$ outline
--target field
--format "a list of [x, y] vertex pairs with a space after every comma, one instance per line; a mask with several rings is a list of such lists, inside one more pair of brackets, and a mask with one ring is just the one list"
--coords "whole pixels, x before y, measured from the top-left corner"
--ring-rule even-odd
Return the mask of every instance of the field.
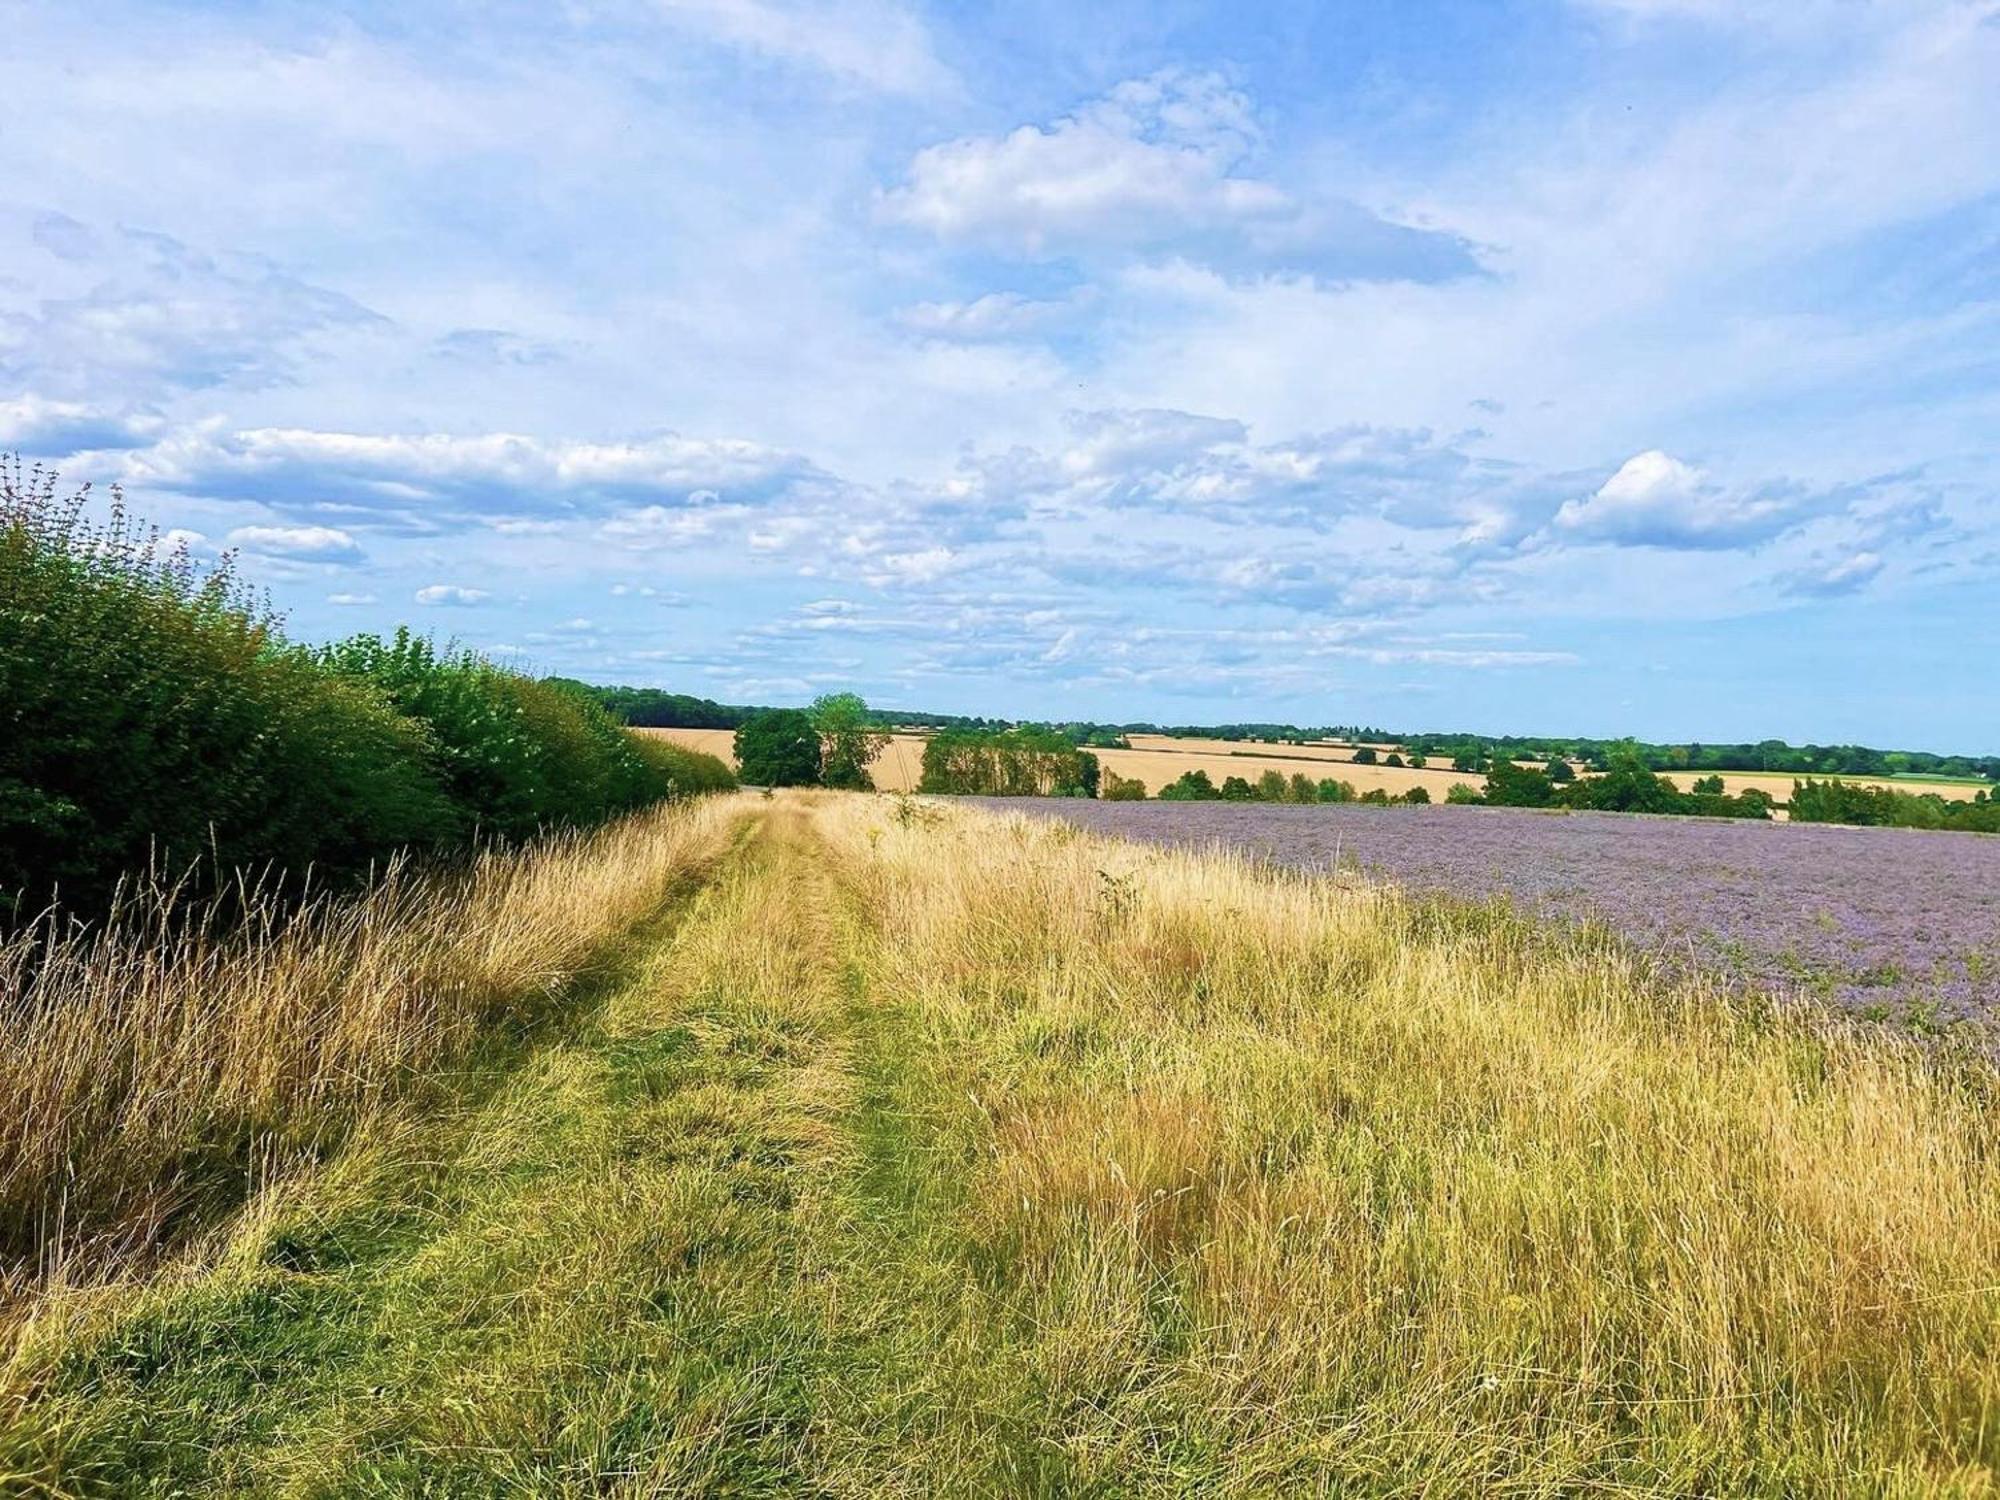
[[1125, 804], [1046, 801], [1007, 805], [1066, 818], [1096, 832], [1185, 847], [1219, 846], [1298, 869], [1352, 868], [1404, 884], [1414, 892], [1481, 901], [1504, 898], [1538, 921], [1595, 918], [1651, 953], [1774, 992], [1801, 992], [1858, 1010], [1923, 1021], [2000, 1018], [2000, 838], [1891, 829], [1461, 807], [1366, 808], [1199, 804]]
[[[567, 844], [508, 900], [506, 931], [551, 902], [547, 973], [590, 976], [537, 994], [531, 945], [489, 976], [485, 1039], [401, 1057], [402, 1084], [365, 1050], [359, 1091], [314, 1074], [344, 1102], [346, 1127], [272, 1150], [272, 1123], [310, 1120], [315, 1089], [242, 1115], [249, 1198], [135, 1254], [110, 1237], [20, 1261], [0, 1324], [0, 1488], [29, 1495], [590, 1495], [1993, 1494], [2000, 1461], [2000, 1141], [1987, 1066], [1735, 1000], [1697, 974], [1662, 975], [1611, 940], [1484, 910], [1442, 910], [1370, 881], [1095, 837], [1057, 820], [833, 793], [726, 797]], [[241, 1080], [285, 1035], [212, 1025]], [[389, 946], [358, 990], [382, 987], [426, 950]], [[418, 984], [389, 1011], [418, 1036], [429, 990]], [[95, 966], [107, 988], [144, 971], [139, 953]], [[469, 906], [437, 914], [470, 941], [483, 927]], [[147, 1054], [162, 1090], [186, 1048]], [[293, 1029], [361, 1020], [306, 1006]], [[1452, 808], [1462, 827], [1527, 825]], [[359, 940], [338, 923], [301, 952]]]
[[[1130, 750], [1094, 750], [1104, 768], [1143, 783], [1150, 797], [1188, 770], [1203, 769], [1217, 785], [1231, 774], [1253, 781], [1270, 769], [1288, 778], [1301, 772], [1316, 780], [1328, 776], [1350, 783], [1359, 794], [1380, 788], [1395, 797], [1418, 785], [1427, 789], [1435, 802], [1442, 802], [1451, 785], [1462, 783], [1482, 790], [1485, 776], [1432, 766], [1418, 770], [1351, 763], [1352, 747], [1321, 744], [1298, 745], [1134, 734]], [[913, 791], [920, 782], [924, 735], [899, 733], [871, 770], [879, 791]], [[1969, 800], [1987, 783], [1909, 778], [1892, 779], [1849, 777], [1854, 783]], [[733, 731], [714, 729], [656, 729], [640, 731], [718, 756], [733, 765]], [[1791, 774], [1721, 773], [1729, 795], [1757, 786], [1784, 802], [1796, 778]], [[1668, 778], [1687, 791], [1701, 773], [1674, 772]]]
[[[1418, 770], [1351, 764], [1349, 749], [1323, 746], [1301, 746], [1213, 740], [1188, 740], [1143, 735], [1132, 737], [1132, 750], [1093, 750], [1103, 768], [1144, 783], [1150, 796], [1189, 770], [1204, 769], [1218, 786], [1229, 775], [1254, 780], [1269, 769], [1288, 777], [1301, 772], [1316, 779], [1329, 776], [1351, 783], [1360, 794], [1380, 787], [1394, 796], [1421, 784], [1440, 802], [1454, 782], [1483, 786], [1483, 776], [1432, 769]], [[893, 792], [914, 790], [921, 779], [924, 736], [898, 733], [871, 769], [878, 790]], [[733, 763], [733, 731], [704, 729], [657, 729], [641, 731], [719, 756]]]

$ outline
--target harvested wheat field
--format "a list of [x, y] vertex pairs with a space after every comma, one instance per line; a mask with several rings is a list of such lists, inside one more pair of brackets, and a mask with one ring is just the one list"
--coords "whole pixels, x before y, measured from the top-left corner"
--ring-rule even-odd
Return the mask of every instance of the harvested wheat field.
[[85, 1262], [16, 1276], [0, 1369], [0, 1477], [26, 1494], [596, 1495], [1992, 1494], [2000, 1453], [2000, 1143], [1990, 1073], [1664, 980], [1609, 940], [1410, 902], [1387, 886], [1091, 837], [1066, 824], [855, 794], [776, 793], [631, 825], [606, 851], [656, 892], [591, 981], [410, 1086], [352, 1100], [346, 1133], [262, 1176], [247, 1207], [176, 1239], [165, 1262]]
[[[1351, 764], [1350, 749], [1133, 735], [1131, 749], [1093, 749], [1102, 767], [1145, 785], [1149, 797], [1188, 771], [1204, 770], [1218, 786], [1228, 775], [1253, 780], [1270, 770], [1289, 778], [1302, 772], [1315, 780], [1330, 776], [1350, 783], [1359, 794], [1379, 788], [1396, 797], [1414, 786], [1424, 786], [1440, 802], [1455, 782], [1482, 788], [1484, 776], [1435, 768], [1415, 769]], [[870, 769], [878, 790], [889, 792], [915, 791], [921, 779], [925, 735], [898, 733]], [[733, 761], [733, 730], [672, 728], [640, 730], [683, 745]]]

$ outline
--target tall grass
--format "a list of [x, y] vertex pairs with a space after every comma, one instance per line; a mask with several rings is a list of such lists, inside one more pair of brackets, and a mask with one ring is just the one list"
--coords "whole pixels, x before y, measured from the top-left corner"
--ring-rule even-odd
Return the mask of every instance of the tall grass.
[[467, 1052], [485, 1027], [531, 1019], [589, 970], [613, 939], [660, 905], [674, 885], [718, 853], [734, 815], [727, 803], [705, 802], [644, 812], [595, 830], [566, 832], [516, 850], [492, 846], [463, 868], [425, 872], [400, 864], [359, 895], [322, 897], [302, 907], [249, 893], [236, 903], [246, 914], [229, 926], [189, 919], [176, 891], [145, 889], [102, 924], [64, 927], [51, 919], [0, 943], [0, 1251], [18, 1271], [158, 1240], [180, 1215], [239, 1198], [262, 1171], [333, 1145], [358, 1118], [400, 1095], [417, 1076]]
[[1063, 1446], [1066, 1483], [1281, 1494], [1306, 1485], [1457, 1494], [1626, 1488], [1692, 1493], [1990, 1492], [2000, 1460], [2000, 1131], [1990, 1068], [1940, 1068], [1906, 1047], [1656, 980], [1607, 943], [1559, 939], [1503, 918], [1438, 915], [1383, 887], [1274, 872], [1218, 855], [1143, 851], [1051, 826], [917, 815], [887, 822], [865, 804], [832, 803], [819, 816], [880, 922], [870, 989], [921, 1034], [924, 1076], [907, 1094], [944, 1139], [935, 1155], [969, 1172], [957, 1218], [1003, 1334], [977, 1335], [981, 1366], [1014, 1370], [1025, 1425]]

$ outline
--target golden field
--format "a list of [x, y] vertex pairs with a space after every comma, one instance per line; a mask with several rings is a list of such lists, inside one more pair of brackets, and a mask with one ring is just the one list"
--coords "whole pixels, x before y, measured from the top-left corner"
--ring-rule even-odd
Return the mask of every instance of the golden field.
[[[1151, 796], [1189, 770], [1205, 770], [1217, 785], [1231, 774], [1253, 781], [1269, 769], [1288, 777], [1302, 772], [1316, 780], [1329, 776], [1351, 783], [1359, 794], [1379, 788], [1394, 796], [1421, 784], [1439, 802], [1454, 782], [1483, 788], [1483, 776], [1432, 768], [1420, 770], [1352, 764], [1350, 748], [1319, 745], [1299, 746], [1136, 735], [1129, 750], [1093, 749], [1103, 768], [1142, 782]], [[898, 733], [870, 769], [879, 791], [912, 792], [919, 785], [925, 735]], [[733, 731], [705, 729], [651, 729], [638, 732], [663, 736], [674, 742], [718, 756], [733, 765]]]
[[[1539, 930], [1496, 911], [1440, 913], [1375, 884], [1101, 840], [1062, 824], [836, 793], [743, 794], [567, 849], [541, 876], [559, 941], [604, 900], [655, 893], [604, 980], [526, 1034], [490, 1019], [489, 1045], [418, 1063], [426, 1087], [381, 1093], [343, 1138], [260, 1178], [245, 1209], [109, 1282], [70, 1272], [18, 1280], [0, 1354], [0, 1488], [23, 1494], [1048, 1495], [1994, 1495], [2000, 1462], [2000, 1135], [1990, 1063], [1940, 1057], [1658, 977], [1605, 939]], [[415, 945], [369, 970], [404, 1009], [423, 1004], [395, 967], [429, 962]], [[310, 1090], [273, 1095], [258, 1130], [314, 1118]], [[213, 1094], [214, 1037], [188, 1055], [190, 1099]], [[290, 1054], [286, 1033], [260, 1028], [225, 1055]], [[155, 1090], [180, 1084], [169, 1056], [147, 1064]]]

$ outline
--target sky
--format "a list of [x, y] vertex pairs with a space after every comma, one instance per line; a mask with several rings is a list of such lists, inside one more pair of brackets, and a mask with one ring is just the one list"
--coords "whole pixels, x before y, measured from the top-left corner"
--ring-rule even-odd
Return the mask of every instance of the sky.
[[1330, 0], [1326, 3], [924, 5], [896, 0], [0, 1], [15, 103], [0, 121], [0, 445], [127, 498], [202, 561], [230, 551], [307, 641], [410, 624], [535, 671], [772, 704], [850, 688], [884, 706], [1026, 717], [1200, 723], [1240, 720], [1724, 741], [1774, 737], [1981, 753], [2000, 747], [2000, 0]]

